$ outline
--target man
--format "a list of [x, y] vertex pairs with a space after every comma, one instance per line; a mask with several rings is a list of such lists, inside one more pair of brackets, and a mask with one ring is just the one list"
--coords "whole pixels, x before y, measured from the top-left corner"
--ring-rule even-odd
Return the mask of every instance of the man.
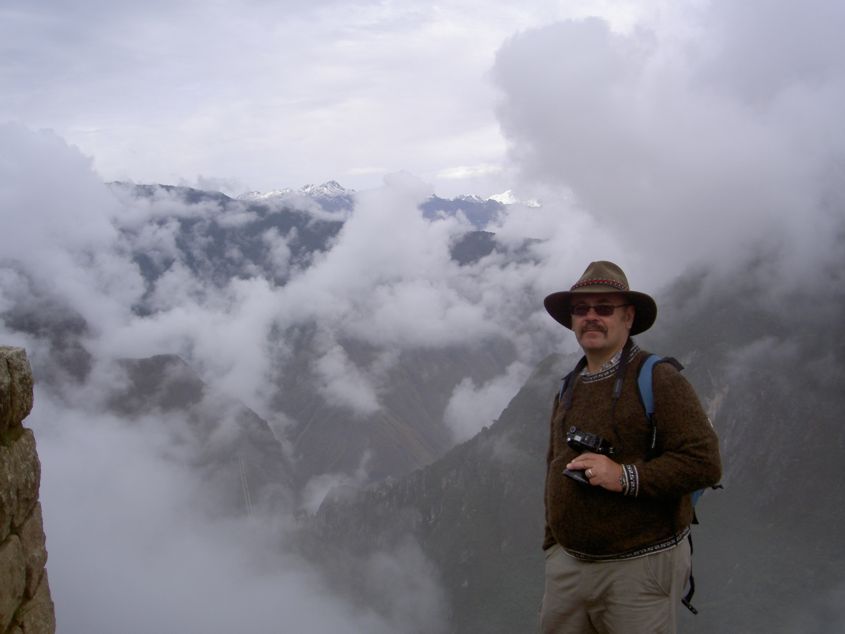
[[[605, 633], [648, 634], [676, 632], [677, 607], [690, 571], [690, 549], [687, 537], [693, 513], [690, 493], [717, 483], [721, 474], [718, 439], [692, 387], [671, 363], [658, 363], [653, 369], [654, 426], [646, 417], [637, 386], [638, 372], [647, 356], [630, 337], [651, 328], [658, 308], [650, 295], [630, 290], [623, 270], [609, 261], [593, 262], [569, 291], [550, 294], [543, 303], [551, 316], [573, 332], [585, 355], [553, 402], [545, 490], [546, 524], [545, 532], [546, 578], [540, 627], [543, 633]], [[567, 437], [587, 443], [576, 450], [567, 443]]]

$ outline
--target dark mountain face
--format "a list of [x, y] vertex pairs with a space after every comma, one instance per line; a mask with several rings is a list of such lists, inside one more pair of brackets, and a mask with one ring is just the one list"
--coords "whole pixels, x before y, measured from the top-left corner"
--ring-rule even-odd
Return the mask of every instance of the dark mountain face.
[[420, 206], [425, 218], [434, 219], [441, 215], [451, 216], [462, 213], [476, 229], [482, 230], [504, 210], [504, 204], [491, 199], [485, 200], [474, 197], [462, 197], [454, 199], [444, 199], [436, 196], [432, 196]]
[[[273, 407], [284, 412], [295, 422], [288, 430], [298, 464], [298, 472], [303, 479], [324, 473], [353, 473], [360, 468], [363, 456], [372, 481], [405, 474], [433, 461], [454, 444], [452, 432], [444, 422], [444, 414], [455, 385], [467, 377], [480, 384], [493, 378], [516, 357], [514, 347], [509, 340], [492, 338], [478, 346], [457, 346], [402, 351], [380, 390], [380, 406], [378, 412], [365, 416], [355, 416], [347, 409], [332, 405], [315, 392], [314, 385], [317, 380], [306, 370], [312, 365], [316, 343], [311, 339], [320, 335], [312, 329], [303, 329], [298, 331], [297, 358], [291, 363], [298, 371], [286, 371], [280, 375]], [[361, 367], [366, 366], [377, 350], [360, 342], [348, 341], [344, 346], [346, 353]]]
[[[542, 491], [549, 408], [559, 380], [577, 359], [546, 358], [490, 429], [443, 454], [453, 443], [442, 416], [454, 388], [464, 377], [480, 384], [499, 374], [517, 356], [510, 338], [493, 336], [479, 344], [402, 349], [379, 389], [379, 411], [361, 418], [328, 401], [315, 384], [314, 363], [321, 351], [319, 324], [307, 323], [272, 334], [267, 346], [285, 348], [284, 358], [273, 359], [270, 404], [292, 421], [281, 438], [252, 410], [209, 389], [179, 357], [167, 355], [119, 363], [124, 382], [108, 398], [111, 411], [134, 423], [149, 422], [150, 415], [182, 421], [173, 431], [191, 448], [184, 455], [218, 494], [227, 512], [242, 513], [251, 499], [290, 509], [306, 481], [321, 473], [352, 473], [366, 460], [371, 480], [387, 480], [366, 490], [337, 489], [313, 519], [302, 522], [301, 545], [313, 559], [322, 561], [334, 587], [376, 607], [379, 589], [359, 582], [362, 559], [414, 543], [435, 569], [448, 601], [451, 632], [533, 632], [542, 587]], [[708, 492], [698, 511], [703, 524], [695, 529], [698, 617], [683, 616], [683, 631], [811, 632], [843, 629], [839, 612], [845, 555], [840, 534], [845, 475], [840, 463], [845, 447], [842, 319], [845, 315], [844, 255], [833, 253], [817, 286], [806, 279], [792, 287], [767, 283], [773, 259], [758, 256], [721, 275], [704, 269], [685, 274], [657, 298], [661, 310], [655, 328], [637, 339], [645, 349], [678, 357], [708, 409], [722, 441], [725, 491]], [[182, 188], [163, 188], [184, 203], [176, 214], [159, 207], [139, 224], [128, 219], [120, 228], [122, 245], [138, 263], [148, 286], [179, 266], [204, 284], [220, 285], [235, 277], [259, 276], [284, 286], [292, 268], [305, 268], [333, 245], [344, 223], [338, 207], [306, 210]], [[87, 344], [97, 335], [81, 315], [27, 278], [26, 272], [13, 270], [20, 283], [0, 317], [6, 328], [38, 342], [30, 357], [40, 384], [53, 390], [70, 381], [84, 382], [97, 362]], [[468, 267], [489, 255], [518, 259], [520, 252], [502, 248], [490, 233], [470, 232], [450, 245], [453, 260]], [[358, 340], [338, 341], [352, 366], [368, 367], [381, 351]], [[158, 309], [149, 294], [135, 314], [154, 314]], [[162, 188], [143, 186], [136, 194], [154, 201]], [[284, 265], [272, 248], [277, 236], [285, 237]], [[174, 242], [156, 243], [158, 228]]]
[[[845, 436], [841, 418], [845, 403], [841, 388], [845, 370], [841, 318], [845, 313], [845, 294], [825, 295], [823, 310], [805, 316], [799, 328], [787, 307], [816, 302], [808, 290], [785, 292], [775, 303], [758, 284], [736, 284], [736, 275], [715, 279], [702, 271], [683, 277], [658, 300], [662, 312], [654, 331], [637, 338], [643, 348], [674, 355], [688, 366], [684, 373], [698, 391], [721, 437], [725, 490], [707, 492], [697, 508], [702, 524], [694, 528], [697, 617], [682, 610], [683, 632], [835, 632], [844, 621], [835, 608], [841, 595], [845, 549], [841, 537], [845, 474], [841, 467]], [[550, 405], [557, 383], [577, 359], [547, 358], [490, 429], [455, 449], [435, 463], [400, 480], [327, 499], [312, 526], [321, 543], [360, 554], [380, 547], [401, 535], [414, 535], [440, 572], [451, 607], [451, 632], [533, 632], [542, 589], [542, 492]]]
[[451, 257], [460, 264], [464, 265], [472, 263], [496, 251], [497, 244], [494, 233], [483, 231], [473, 231], [465, 234], [455, 241], [450, 250]]
[[[744, 275], [706, 280], [701, 276], [679, 282], [670, 297], [699, 294], [696, 302], [685, 299], [668, 303], [665, 323], [672, 324], [653, 345], [687, 352], [688, 373], [709, 405], [722, 442], [725, 490], [706, 495], [699, 513], [702, 523], [697, 535], [695, 564], [702, 579], [700, 604], [707, 609], [707, 619], [694, 619], [687, 631], [704, 633], [714, 631], [823, 632], [840, 630], [845, 623], [835, 606], [840, 604], [845, 550], [841, 537], [845, 496], [845, 474], [840, 467], [845, 441], [843, 381], [845, 370], [842, 318], [845, 314], [845, 293], [826, 282], [817, 290], [812, 283], [787, 291], [778, 291], [757, 282], [766, 261], [751, 262]], [[841, 253], [832, 270], [844, 270]], [[693, 337], [702, 343], [682, 346]]]
[[93, 358], [82, 342], [89, 334], [89, 328], [83, 317], [34, 282], [26, 272], [10, 267], [20, 277], [21, 286], [13, 296], [14, 304], [4, 312], [0, 312], [0, 318], [9, 329], [30, 335], [41, 341], [42, 349], [29, 351], [32, 361], [39, 368], [38, 379], [56, 386], [67, 382], [76, 383], [85, 379], [91, 370]]
[[181, 455], [199, 475], [216, 507], [214, 513], [243, 515], [259, 510], [266, 512], [292, 508], [297, 498], [298, 489], [293, 468], [281, 442], [276, 438], [267, 422], [237, 400], [214, 391], [181, 359], [174, 355], [158, 355], [150, 358], [121, 360], [116, 365], [115, 372], [124, 379], [106, 397], [108, 408], [126, 420], [145, 425], [144, 419], [154, 418], [174, 421], [168, 432], [173, 444], [181, 447]]
[[498, 241], [495, 234], [487, 231], [470, 231], [459, 236], [450, 247], [450, 254], [452, 259], [462, 266], [472, 264], [491, 254], [497, 254], [506, 258], [509, 263], [526, 262], [537, 262], [536, 256], [531, 253], [530, 247], [540, 241], [532, 239], [527, 239], [514, 248], [504, 245]]
[[[542, 363], [502, 414], [498, 421], [473, 439], [452, 449], [441, 459], [401, 480], [391, 481], [361, 492], [339, 491], [322, 505], [307, 535], [321, 545], [330, 576], [336, 573], [331, 567], [354, 553], [361, 557], [391, 547], [410, 536], [418, 540], [427, 556], [436, 564], [451, 605], [449, 631], [505, 633], [532, 631], [541, 586], [542, 494], [547, 417], [554, 385], [559, 376], [560, 357], [551, 357]], [[354, 576], [345, 590], [355, 593]]]
[[[147, 283], [154, 283], [177, 262], [183, 264], [195, 277], [220, 286], [235, 278], [248, 278], [259, 274], [277, 284], [284, 284], [289, 278], [290, 268], [306, 268], [314, 256], [326, 250], [343, 225], [342, 216], [330, 220], [305, 210], [281, 204], [235, 200], [221, 193], [163, 185], [129, 185], [113, 183], [112, 188], [124, 190], [132, 197], [155, 201], [157, 196], [167, 196], [198, 210], [195, 214], [159, 214], [153, 221], [140, 226], [124, 225], [122, 232]], [[175, 225], [175, 244], [168, 251], [149, 247], [143, 236], [155, 231], [155, 226]], [[274, 250], [274, 238], [283, 238], [287, 249], [285, 262], [281, 263]], [[337, 199], [323, 201], [333, 211], [340, 211]]]
[[[312, 372], [319, 353], [321, 334], [317, 324], [305, 324], [272, 334], [274, 346], [282, 342], [290, 350], [289, 359], [277, 366], [271, 407], [293, 421], [286, 434], [293, 447], [298, 477], [303, 481], [323, 473], [356, 473], [364, 464], [371, 480], [404, 474], [433, 460], [454, 444], [451, 430], [442, 421], [453, 388], [466, 377], [480, 384], [498, 375], [517, 357], [512, 343], [504, 337], [491, 338], [480, 346], [452, 346], [400, 351], [397, 365], [380, 387], [380, 409], [368, 416], [357, 416], [325, 400], [314, 386], [320, 381]], [[318, 187], [304, 187], [299, 198], [271, 197], [236, 200], [216, 192], [205, 192], [184, 187], [112, 185], [155, 204], [157, 197], [176, 199], [196, 212], [172, 214], [158, 212], [152, 219], [159, 227], [167, 227], [176, 236], [167, 253], [147, 250], [148, 236], [156, 227], [126, 223], [121, 232], [150, 287], [177, 264], [187, 269], [194, 278], [222, 286], [233, 278], [260, 275], [280, 286], [286, 284], [292, 272], [307, 269], [314, 259], [331, 248], [344, 223], [342, 211], [350, 212], [355, 199], [335, 182]], [[422, 205], [423, 213], [451, 215], [460, 212], [485, 223], [504, 207], [500, 203], [472, 198], [450, 201], [434, 197]], [[452, 258], [465, 265], [493, 252], [521, 257], [517, 251], [510, 255], [490, 233], [470, 232], [452, 247]], [[356, 367], [366, 367], [380, 351], [369, 344], [348, 339], [340, 345]], [[284, 237], [289, 252], [287, 264], [280, 268], [267, 234]], [[311, 208], [289, 206], [296, 201], [317, 205], [325, 212], [322, 216]], [[143, 315], [155, 310], [154, 306], [141, 305], [135, 311]]]
[[[327, 250], [342, 227], [345, 217], [354, 207], [354, 192], [348, 192], [333, 181], [318, 187], [304, 187], [299, 198], [248, 198], [237, 200], [220, 193], [167, 185], [131, 185], [112, 182], [111, 187], [132, 197], [155, 201], [157, 197], [166, 196], [203, 210], [193, 215], [157, 215], [155, 225], [177, 224], [175, 250], [166, 253], [142, 246], [141, 233], [155, 230], [148, 223], [140, 227], [128, 225], [121, 227], [135, 259], [148, 284], [154, 282], [176, 262], [181, 262], [197, 277], [221, 285], [234, 278], [254, 276], [258, 273], [277, 284], [284, 284], [289, 278], [289, 268], [306, 268], [316, 255]], [[462, 213], [474, 227], [482, 229], [505, 208], [500, 202], [470, 197], [449, 200], [433, 196], [420, 205], [423, 215], [430, 219]], [[452, 247], [452, 257], [461, 264], [472, 262], [496, 250], [505, 251], [490, 232], [470, 231]], [[269, 236], [283, 236], [290, 251], [288, 266], [280, 267]], [[326, 213], [319, 215], [303, 207], [296, 207], [297, 200], [300, 204], [310, 200]]]
[[[281, 439], [291, 445], [295, 478], [299, 485], [323, 473], [353, 474], [365, 467], [369, 481], [405, 474], [434, 460], [455, 443], [452, 432], [444, 422], [444, 414], [454, 387], [467, 378], [479, 385], [501, 374], [516, 357], [515, 345], [505, 336], [491, 336], [480, 344], [410, 348], [396, 351], [397, 361], [378, 386], [379, 410], [363, 416], [328, 401], [319, 389], [314, 367], [322, 351], [319, 323], [303, 323], [268, 335], [268, 349], [285, 348], [285, 357], [272, 360], [270, 404], [273, 411], [290, 421]], [[154, 318], [161, 309], [159, 284], [169, 275], [192, 281], [189, 292], [201, 294], [239, 278], [261, 278], [281, 287], [333, 247], [354, 203], [354, 195], [335, 183], [305, 188], [293, 196], [231, 198], [223, 194], [182, 187], [112, 183], [109, 187], [128, 207], [116, 220], [120, 249], [138, 265], [147, 293], [132, 310], [135, 315]], [[44, 342], [45, 347], [31, 353], [40, 381], [58, 391], [66, 381], [85, 382], [96, 360], [89, 351], [90, 342], [97, 337], [80, 313], [32, 281], [11, 307], [0, 315], [6, 327]], [[131, 381], [114, 410], [131, 417], [149, 396], [147, 382], [163, 380], [152, 360], [129, 365]], [[504, 257], [519, 255], [500, 246], [491, 233], [470, 232], [453, 247], [453, 259], [468, 265], [495, 251]], [[501, 203], [470, 198], [459, 201], [431, 200], [425, 207], [440, 214], [469, 213], [478, 220], [502, 209]], [[339, 343], [352, 366], [367, 368], [384, 349], [348, 338]], [[153, 409], [168, 405], [167, 398], [189, 385], [170, 372], [163, 377], [177, 383], [157, 388]], [[187, 401], [181, 404], [186, 413], [197, 405]]]

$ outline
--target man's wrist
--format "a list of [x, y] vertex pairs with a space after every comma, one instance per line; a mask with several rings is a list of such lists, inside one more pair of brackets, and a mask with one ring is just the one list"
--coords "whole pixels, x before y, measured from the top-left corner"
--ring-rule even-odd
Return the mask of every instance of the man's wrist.
[[619, 483], [621, 487], [621, 493], [626, 496], [631, 496], [636, 497], [639, 490], [639, 484], [638, 471], [634, 465], [626, 464], [621, 465], [622, 471], [619, 477]]

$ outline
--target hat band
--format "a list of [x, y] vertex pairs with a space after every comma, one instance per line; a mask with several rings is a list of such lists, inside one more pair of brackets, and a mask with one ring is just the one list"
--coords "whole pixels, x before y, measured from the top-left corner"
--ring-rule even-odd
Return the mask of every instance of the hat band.
[[585, 286], [602, 285], [610, 286], [621, 291], [627, 291], [628, 289], [626, 284], [615, 280], [603, 279], [591, 279], [587, 280], [583, 280], [578, 282], [571, 287], [570, 292]]

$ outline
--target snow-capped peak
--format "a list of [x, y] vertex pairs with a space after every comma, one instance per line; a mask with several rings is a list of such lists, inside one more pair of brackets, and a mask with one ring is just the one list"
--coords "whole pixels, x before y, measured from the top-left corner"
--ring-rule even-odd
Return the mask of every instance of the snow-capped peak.
[[489, 199], [500, 203], [504, 205], [513, 204], [519, 201], [516, 198], [513, 194], [512, 190], [509, 189], [504, 192], [490, 196]]
[[474, 203], [481, 203], [486, 202], [482, 198], [478, 196], [473, 194], [474, 195], [459, 195], [454, 199], [457, 200], [464, 201]]
[[353, 192], [344, 188], [338, 182], [331, 180], [319, 185], [315, 185], [309, 184], [302, 187], [300, 191], [304, 194], [311, 196], [330, 197], [338, 197], [348, 195]]
[[536, 199], [531, 199], [524, 201], [517, 198], [514, 194], [512, 190], [509, 189], [504, 192], [490, 196], [488, 199], [504, 205], [520, 204], [529, 207], [541, 207], [540, 203]]
[[293, 190], [289, 188], [283, 188], [285, 189], [272, 190], [268, 192], [250, 191], [242, 194], [237, 197], [240, 200], [255, 202], [259, 202], [274, 198], [285, 196], [293, 192]]
[[278, 198], [287, 197], [298, 194], [309, 197], [330, 198], [336, 198], [348, 196], [354, 193], [354, 190], [347, 190], [334, 180], [330, 180], [320, 185], [307, 184], [298, 190], [287, 188], [273, 190], [266, 192], [252, 191], [239, 195], [238, 199], [251, 202], [264, 202]]
[[276, 189], [266, 192], [253, 191], [247, 192], [238, 196], [238, 200], [244, 200], [248, 202], [265, 202], [278, 198], [286, 198], [297, 195], [306, 196], [310, 198], [340, 198], [344, 196], [348, 196], [355, 193], [354, 190], [344, 188], [341, 184], [336, 181], [327, 181], [321, 185], [305, 185], [297, 190], [286, 187], [283, 189]]

